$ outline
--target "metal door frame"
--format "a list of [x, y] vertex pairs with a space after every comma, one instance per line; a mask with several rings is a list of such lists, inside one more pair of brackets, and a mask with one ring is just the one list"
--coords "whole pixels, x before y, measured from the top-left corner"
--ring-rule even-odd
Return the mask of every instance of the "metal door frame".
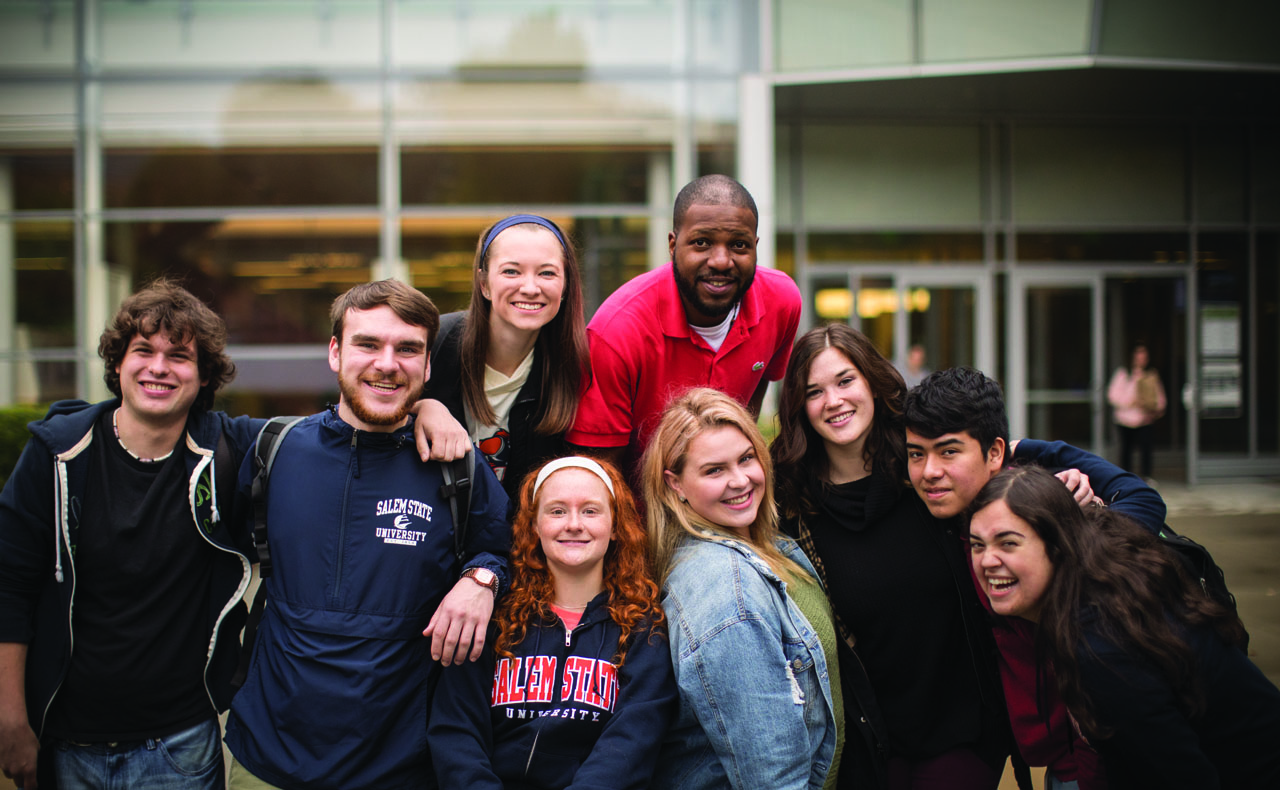
[[[1006, 350], [1006, 403], [1010, 424], [1010, 439], [1025, 438], [1028, 424], [1028, 412], [1033, 399], [1027, 385], [1027, 320], [1025, 301], [1029, 289], [1049, 287], [1090, 289], [1093, 315], [1088, 327], [1091, 359], [1090, 380], [1088, 400], [1091, 407], [1091, 446], [1087, 449], [1101, 455], [1105, 442], [1105, 408], [1104, 397], [1105, 365], [1103, 339], [1103, 327], [1105, 304], [1105, 271], [1091, 267], [1087, 272], [1079, 269], [1049, 266], [1032, 269], [1016, 268], [1009, 271], [1009, 295], [1006, 307], [1008, 334]], [[1035, 398], [1036, 403], [1072, 403], [1069, 398], [1055, 397], [1052, 390]], [[1050, 440], [1058, 437], [1032, 437]]]

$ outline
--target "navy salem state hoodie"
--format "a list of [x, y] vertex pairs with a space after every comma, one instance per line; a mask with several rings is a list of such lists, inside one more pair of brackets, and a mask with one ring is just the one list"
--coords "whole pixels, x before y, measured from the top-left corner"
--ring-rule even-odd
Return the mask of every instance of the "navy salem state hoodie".
[[[645, 626], [633, 630], [622, 667], [614, 667], [620, 630], [607, 611], [607, 591], [592, 599], [578, 625], [568, 633], [561, 621], [531, 625], [523, 642], [513, 648], [514, 658], [499, 659], [490, 648], [479, 661], [444, 668], [434, 697], [427, 739], [441, 787], [494, 788], [647, 788], [660, 746], [675, 713], [678, 696], [665, 632]], [[491, 625], [488, 645], [496, 644], [497, 630]]]

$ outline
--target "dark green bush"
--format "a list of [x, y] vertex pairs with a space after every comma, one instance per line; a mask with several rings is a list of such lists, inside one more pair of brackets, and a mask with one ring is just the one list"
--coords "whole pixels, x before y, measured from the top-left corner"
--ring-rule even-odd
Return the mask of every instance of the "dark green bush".
[[43, 418], [48, 408], [43, 406], [13, 406], [0, 409], [0, 487], [5, 482], [12, 471], [24, 446], [30, 435], [26, 427], [29, 422]]

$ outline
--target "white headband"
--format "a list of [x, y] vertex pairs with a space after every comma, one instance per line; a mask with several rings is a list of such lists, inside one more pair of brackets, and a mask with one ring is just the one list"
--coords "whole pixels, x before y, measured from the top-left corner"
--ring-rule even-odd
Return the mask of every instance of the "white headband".
[[602, 480], [612, 497], [615, 494], [613, 484], [609, 476], [601, 465], [592, 459], [580, 456], [570, 456], [557, 459], [546, 464], [537, 475], [533, 492], [535, 496], [542, 485], [550, 475], [565, 468], [580, 468], [591, 472]]

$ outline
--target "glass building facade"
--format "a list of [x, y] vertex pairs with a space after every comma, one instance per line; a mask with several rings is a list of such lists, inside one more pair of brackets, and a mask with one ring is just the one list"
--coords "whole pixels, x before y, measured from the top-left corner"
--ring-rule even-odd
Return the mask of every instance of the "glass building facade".
[[1014, 434], [1060, 438], [1105, 452], [1113, 442], [1105, 383], [1136, 341], [1147, 342], [1171, 400], [1156, 428], [1159, 475], [1280, 473], [1280, 50], [1270, 41], [1280, 10], [1261, 0], [1207, 4], [1184, 0], [562, 0], [10, 0], [0, 3], [0, 403], [105, 397], [96, 339], [119, 299], [157, 274], [179, 278], [226, 317], [239, 374], [221, 405], [251, 414], [304, 413], [335, 397], [324, 354], [329, 301], [353, 283], [394, 275], [426, 291], [445, 311], [466, 305], [477, 233], [491, 220], [520, 209], [541, 212], [565, 224], [582, 250], [589, 311], [627, 278], [666, 261], [671, 200], [679, 186], [701, 173], [729, 172], [747, 184], [761, 207], [761, 261], [793, 273], [806, 298], [806, 322], [850, 321], [898, 360], [912, 343], [926, 346], [930, 366], [976, 364], [1005, 384]]

